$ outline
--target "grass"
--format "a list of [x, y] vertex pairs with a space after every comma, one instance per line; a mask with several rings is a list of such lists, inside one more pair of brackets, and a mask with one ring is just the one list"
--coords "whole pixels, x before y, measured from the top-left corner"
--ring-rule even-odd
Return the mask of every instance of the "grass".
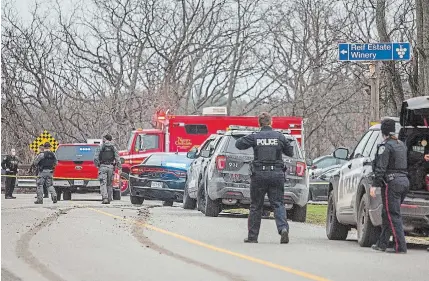
[[[306, 223], [309, 223], [319, 225], [325, 225], [327, 206], [325, 205], [314, 205], [308, 204], [307, 212], [307, 216]], [[249, 211], [250, 210], [245, 209], [232, 209], [230, 210], [226, 210], [223, 212], [227, 213], [244, 214], [248, 215]], [[271, 217], [273, 217], [273, 213], [271, 213]]]
[[307, 211], [307, 216], [306, 223], [309, 223], [319, 225], [325, 225], [326, 221], [327, 207], [327, 205], [314, 205], [308, 204]]

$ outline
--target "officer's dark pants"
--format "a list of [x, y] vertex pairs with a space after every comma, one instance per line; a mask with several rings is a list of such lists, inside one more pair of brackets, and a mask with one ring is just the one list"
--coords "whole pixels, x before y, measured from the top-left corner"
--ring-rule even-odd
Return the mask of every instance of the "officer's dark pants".
[[[16, 177], [6, 177], [5, 182], [5, 196], [12, 196], [12, 194], [14, 190], [16, 182]], [[16, 176], [16, 174], [12, 173], [6, 173], [6, 175], [12, 176]]]
[[390, 236], [393, 236], [393, 247], [396, 252], [407, 250], [406, 242], [403, 227], [402, 217], [400, 211], [401, 204], [404, 200], [409, 189], [409, 181], [407, 177], [403, 176], [404, 177], [398, 177], [386, 184], [382, 189], [383, 210], [382, 211], [382, 231], [378, 243], [377, 243], [379, 247], [384, 249], [388, 247]]
[[274, 209], [274, 214], [278, 232], [280, 234], [283, 229], [289, 230], [289, 228], [286, 217], [286, 210], [284, 204], [284, 173], [281, 171], [276, 172], [268, 171], [257, 171], [251, 176], [250, 193], [251, 200], [250, 213], [248, 219], [248, 238], [251, 240], [257, 240], [258, 238], [261, 222], [262, 211], [264, 202], [265, 194], [267, 194], [271, 205]]

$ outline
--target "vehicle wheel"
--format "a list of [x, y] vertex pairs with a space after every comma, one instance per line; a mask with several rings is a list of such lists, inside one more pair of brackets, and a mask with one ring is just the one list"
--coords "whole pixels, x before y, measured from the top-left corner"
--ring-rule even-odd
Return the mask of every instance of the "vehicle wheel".
[[369, 216], [369, 212], [368, 207], [369, 206], [368, 197], [364, 194], [360, 202], [359, 206], [358, 215], [357, 228], [357, 232], [358, 242], [361, 247], [369, 247], [377, 242], [380, 234], [381, 229], [373, 225]]
[[[120, 186], [121, 194], [124, 195], [128, 195], [130, 193], [129, 184], [129, 174], [122, 172], [120, 176], [121, 177], [119, 185]], [[124, 180], [126, 181], [123, 181]]]
[[63, 196], [63, 200], [67, 201], [70, 200], [71, 200], [72, 194], [71, 196], [71, 191], [64, 191]]
[[185, 209], [195, 209], [196, 205], [196, 200], [190, 197], [188, 193], [188, 187], [186, 184], [184, 190], [183, 203], [182, 208]]
[[333, 191], [331, 191], [329, 195], [328, 201], [328, 205], [326, 221], [326, 233], [329, 240], [344, 240], [347, 238], [349, 230], [348, 226], [341, 224], [337, 219], [336, 215], [336, 211], [334, 201]]
[[217, 217], [221, 211], [221, 205], [219, 201], [220, 200], [211, 200], [209, 196], [208, 197], [208, 193], [205, 189], [205, 216], [213, 217]]
[[144, 201], [144, 198], [136, 196], [134, 196], [130, 195], [130, 200], [133, 205], [142, 205]]
[[121, 200], [121, 190], [119, 189], [113, 189], [113, 200]]
[[202, 179], [199, 182], [199, 184], [197, 194], [197, 209], [204, 214], [205, 212], [205, 199], [206, 201], [205, 194], [204, 183]]
[[290, 218], [292, 221], [299, 222], [304, 222], [306, 221], [307, 207], [307, 203], [306, 205], [302, 207], [298, 205], [294, 205], [290, 213]]
[[56, 187], [55, 189], [57, 196], [57, 200], [60, 201], [61, 200], [62, 190], [60, 188]]

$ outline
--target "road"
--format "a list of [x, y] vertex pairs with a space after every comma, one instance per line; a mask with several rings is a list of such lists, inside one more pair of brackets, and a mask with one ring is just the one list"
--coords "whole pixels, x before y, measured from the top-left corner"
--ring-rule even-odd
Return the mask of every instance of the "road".
[[173, 207], [162, 207], [160, 201], [145, 202], [142, 207], [131, 206], [128, 196], [110, 205], [101, 205], [98, 194], [74, 195], [74, 201], [60, 201], [57, 205], [46, 199], [44, 205], [33, 205], [34, 195], [18, 194], [16, 200], [2, 200], [2, 280], [56, 281], [139, 280], [238, 280], [311, 280], [324, 281], [328, 280], [367, 281], [426, 280], [429, 275], [429, 254], [423, 245], [409, 245], [410, 249], [408, 255], [394, 255], [374, 252], [367, 248], [357, 246], [355, 234], [351, 233], [348, 241], [327, 241], [323, 227], [299, 223], [291, 223], [291, 243], [280, 246], [274, 220], [263, 220], [258, 244], [246, 244], [242, 242], [247, 230], [247, 219], [241, 216], [225, 215], [215, 218], [205, 217], [197, 211], [183, 210], [178, 203]]

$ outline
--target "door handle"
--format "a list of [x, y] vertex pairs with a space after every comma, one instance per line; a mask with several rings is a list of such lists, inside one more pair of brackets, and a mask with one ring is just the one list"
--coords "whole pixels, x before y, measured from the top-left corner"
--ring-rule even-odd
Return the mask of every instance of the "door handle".
[[350, 168], [351, 170], [352, 164], [351, 162], [348, 166], [349, 170]]

